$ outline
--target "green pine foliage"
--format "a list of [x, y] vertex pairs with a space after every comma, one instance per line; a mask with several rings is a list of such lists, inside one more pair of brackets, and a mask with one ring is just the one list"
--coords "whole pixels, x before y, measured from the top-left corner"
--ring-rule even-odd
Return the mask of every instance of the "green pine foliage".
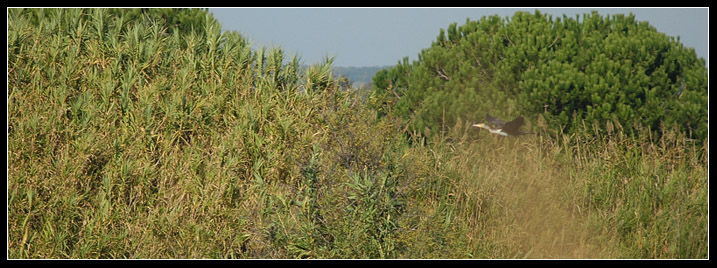
[[158, 23], [167, 27], [167, 32], [171, 34], [172, 32], [177, 31], [184, 33], [189, 33], [195, 30], [200, 31], [205, 27], [205, 23], [216, 23], [214, 18], [210, 16], [206, 16], [208, 10], [204, 9], [176, 8], [137, 8], [133, 9], [119, 8], [111, 8], [106, 10], [109, 16], [114, 16], [123, 17], [126, 22], [131, 23], [135, 21], [146, 21], [150, 23]]
[[546, 121], [550, 134], [555, 134], [558, 129], [568, 133], [576, 131], [583, 120], [603, 125], [610, 120], [623, 125], [628, 133], [635, 133], [642, 128], [649, 128], [659, 135], [661, 128], [676, 126], [693, 139], [702, 140], [707, 137], [707, 72], [704, 59], [698, 59], [693, 49], [687, 49], [677, 40], [658, 32], [646, 22], [637, 22], [633, 15], [616, 15], [604, 17], [595, 12], [576, 18], [555, 18], [537, 11], [533, 14], [518, 11], [513, 17], [503, 19], [496, 16], [484, 17], [478, 21], [468, 21], [459, 27], [455, 22], [441, 32], [432, 46], [421, 52], [417, 61], [409, 64], [405, 61], [375, 77], [376, 107], [386, 110], [390, 109], [394, 115], [410, 120], [419, 132], [425, 129], [440, 130], [455, 123], [456, 118], [479, 120], [487, 113], [510, 119], [520, 114], [535, 122], [539, 117]]
[[[422, 97], [408, 85], [432, 80], [408, 76], [424, 67], [403, 63], [377, 74], [376, 84], [382, 87], [367, 98], [361, 90], [345, 86], [332, 70], [332, 60], [303, 69], [298, 56], [286, 56], [281, 48], [253, 48], [238, 32], [222, 32], [218, 23], [204, 10], [8, 9], [8, 181], [7, 192], [8, 258], [22, 258], [456, 258], [708, 258], [708, 140], [697, 146], [676, 126], [664, 128], [657, 139], [645, 129], [635, 137], [628, 135], [623, 125], [608, 121], [603, 125], [581, 120], [576, 133], [525, 137], [514, 139], [482, 135], [469, 125], [470, 116], [458, 119], [453, 108], [439, 102], [459, 98], [452, 105], [471, 105], [472, 91], [444, 93], [430, 105], [446, 108], [444, 112], [404, 119], [394, 115], [414, 110], [404, 99]], [[427, 134], [409, 129], [412, 123], [430, 119], [439, 120], [442, 131]], [[490, 71], [504, 80], [474, 84], [476, 89], [511, 84], [509, 76]], [[440, 39], [446, 44], [460, 40], [459, 27], [452, 27]], [[463, 78], [438, 65], [440, 72], [457, 86]], [[187, 11], [194, 19], [175, 23]], [[426, 50], [426, 59], [441, 61]], [[510, 111], [521, 111], [516, 99]], [[512, 95], [494, 95], [511, 101]]]

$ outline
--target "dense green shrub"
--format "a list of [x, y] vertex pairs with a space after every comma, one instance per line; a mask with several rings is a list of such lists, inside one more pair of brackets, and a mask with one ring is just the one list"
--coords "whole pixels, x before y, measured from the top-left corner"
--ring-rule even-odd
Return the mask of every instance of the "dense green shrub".
[[507, 119], [522, 114], [532, 121], [542, 116], [554, 134], [561, 131], [572, 133], [583, 120], [601, 125], [608, 121], [616, 121], [623, 125], [629, 134], [642, 127], [654, 130], [657, 135], [661, 127], [676, 125], [691, 138], [701, 140], [707, 137], [707, 72], [704, 59], [698, 59], [693, 49], [684, 48], [679, 40], [658, 32], [646, 22], [638, 22], [633, 15], [616, 15], [604, 17], [595, 12], [576, 18], [557, 18], [537, 12], [533, 13], [517, 12], [513, 17], [503, 19], [497, 16], [484, 17], [478, 21], [468, 21], [460, 27], [455, 22], [441, 32], [431, 47], [422, 51], [417, 61], [410, 64], [405, 60], [392, 68], [378, 73], [374, 79], [377, 91], [374, 96], [375, 106], [400, 117], [412, 120], [413, 127], [420, 131], [429, 128], [434, 130], [453, 125], [456, 119], [480, 120], [487, 112]]
[[[159, 23], [165, 25], [169, 33], [176, 31], [186, 34], [192, 31], [200, 31], [204, 28], [206, 23], [216, 23], [216, 21], [212, 16], [208, 16], [208, 9], [174, 8], [135, 8], [131, 9], [121, 8], [112, 8], [107, 10], [109, 16], [123, 17], [129, 23], [137, 20], [144, 21], [151, 21], [151, 23]], [[207, 19], [212, 22], [206, 22]]]

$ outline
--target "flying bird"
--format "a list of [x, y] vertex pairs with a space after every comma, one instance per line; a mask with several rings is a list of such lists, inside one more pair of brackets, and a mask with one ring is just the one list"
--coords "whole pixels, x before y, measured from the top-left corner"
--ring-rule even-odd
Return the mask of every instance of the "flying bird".
[[474, 127], [483, 128], [489, 131], [490, 133], [503, 136], [515, 136], [527, 134], [533, 134], [533, 132], [523, 132], [518, 129], [524, 124], [524, 117], [520, 116], [512, 121], [506, 122], [500, 119], [494, 117], [487, 113], [485, 121], [493, 125], [493, 128], [485, 123], [479, 123], [471, 125]]

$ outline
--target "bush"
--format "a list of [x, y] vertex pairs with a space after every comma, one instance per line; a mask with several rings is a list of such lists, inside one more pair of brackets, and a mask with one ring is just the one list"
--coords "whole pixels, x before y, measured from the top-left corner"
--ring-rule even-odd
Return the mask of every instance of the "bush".
[[649, 128], [659, 137], [661, 127], [677, 126], [691, 138], [701, 140], [707, 137], [707, 72], [704, 59], [698, 59], [693, 49], [686, 48], [676, 39], [658, 32], [646, 22], [637, 22], [633, 15], [616, 15], [605, 18], [594, 12], [575, 19], [564, 16], [556, 19], [537, 11], [533, 14], [518, 12], [511, 18], [502, 19], [496, 16], [484, 17], [477, 21], [467, 21], [461, 27], [454, 23], [440, 33], [436, 41], [420, 53], [418, 60], [409, 65], [406, 60], [392, 68], [378, 73], [374, 79], [376, 106], [402, 118], [409, 119], [416, 130], [422, 131], [426, 128], [437, 130], [453, 125], [458, 117], [480, 121], [487, 112], [508, 119], [524, 114], [529, 122], [544, 117], [552, 134], [560, 132], [572, 133], [579, 127], [575, 124], [584, 120], [604, 125], [607, 121], [614, 120], [624, 125], [627, 133], [636, 134], [640, 128]]

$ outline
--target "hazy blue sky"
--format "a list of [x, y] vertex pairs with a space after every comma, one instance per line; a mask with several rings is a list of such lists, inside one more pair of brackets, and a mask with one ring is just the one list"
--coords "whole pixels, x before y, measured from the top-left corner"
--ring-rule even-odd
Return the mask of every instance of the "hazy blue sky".
[[[305, 64], [317, 63], [327, 56], [335, 56], [334, 66], [373, 66], [394, 65], [404, 57], [408, 56], [410, 60], [415, 60], [422, 49], [428, 48], [438, 35], [440, 30], [447, 28], [450, 23], [456, 22], [460, 25], [464, 24], [467, 18], [477, 20], [482, 17], [496, 14], [504, 18], [512, 15], [518, 10], [533, 12], [536, 8], [210, 8], [210, 11], [222, 25], [224, 30], [236, 30], [252, 41], [255, 46], [280, 46], [286, 53], [299, 55]], [[647, 21], [659, 31], [671, 36], [680, 36], [680, 40], [685, 46], [695, 48], [698, 57], [704, 57], [709, 66], [708, 51], [708, 8], [596, 8], [601, 15], [633, 12], [638, 21]], [[538, 8], [541, 12], [552, 14], [554, 19], [565, 14], [572, 18], [577, 14], [589, 13], [593, 9], [585, 8]]]

